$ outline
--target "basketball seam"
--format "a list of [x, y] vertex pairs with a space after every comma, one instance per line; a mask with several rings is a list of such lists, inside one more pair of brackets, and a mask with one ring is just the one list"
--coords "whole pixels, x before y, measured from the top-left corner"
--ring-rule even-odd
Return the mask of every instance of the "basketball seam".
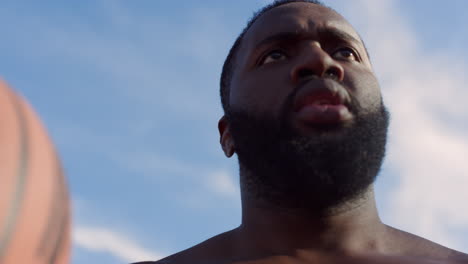
[[[64, 240], [66, 236], [66, 227], [69, 226], [70, 217], [66, 210], [63, 210], [62, 213], [61, 222], [59, 230], [59, 235], [54, 249], [49, 262], [50, 264], [54, 264], [57, 258], [59, 253], [63, 250], [64, 242]], [[60, 185], [62, 186], [61, 191], [61, 196], [65, 203], [69, 203], [68, 196], [66, 192], [66, 187], [65, 178], [63, 175], [63, 170], [59, 163], [58, 159], [56, 160], [57, 164], [57, 168], [61, 177], [59, 179]]]
[[[42, 257], [44, 254], [46, 259], [49, 259], [49, 252], [53, 250], [52, 247], [54, 247], [53, 242], [54, 244], [55, 240], [51, 240], [51, 238], [55, 238], [56, 229], [54, 227], [60, 219], [56, 216], [60, 213], [60, 201], [56, 198], [60, 196], [61, 192], [60, 191], [60, 184], [54, 184], [57, 182], [53, 182], [53, 187], [52, 194], [50, 198], [50, 207], [48, 216], [45, 221], [45, 228], [42, 233], [40, 242], [37, 249], [37, 254]], [[57, 174], [57, 172], [54, 173]]]
[[9, 243], [12, 238], [20, 210], [20, 205], [23, 201], [27, 175], [27, 171], [29, 163], [29, 139], [26, 132], [28, 128], [24, 111], [18, 99], [13, 92], [6, 89], [12, 99], [13, 105], [19, 125], [20, 135], [20, 153], [19, 160], [20, 162], [17, 171], [17, 186], [13, 194], [12, 204], [6, 217], [6, 223], [4, 228], [0, 237], [0, 261], [4, 256]]
[[[38, 254], [40, 255], [45, 254], [49, 264], [54, 264], [62, 248], [63, 239], [66, 234], [65, 231], [68, 221], [68, 214], [62, 205], [66, 204], [68, 202], [63, 174], [63, 171], [57, 158], [56, 160], [56, 174], [58, 184], [53, 191], [58, 193], [52, 197], [52, 204], [47, 223], [47, 227], [42, 236], [41, 243], [38, 249]], [[53, 228], [57, 222], [58, 222], [57, 228]], [[48, 248], [47, 245], [51, 245]]]

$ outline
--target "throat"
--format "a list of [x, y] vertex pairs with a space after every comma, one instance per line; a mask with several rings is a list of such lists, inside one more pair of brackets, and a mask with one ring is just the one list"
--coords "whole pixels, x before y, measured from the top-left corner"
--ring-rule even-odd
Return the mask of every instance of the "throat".
[[265, 203], [252, 206], [243, 203], [243, 211], [242, 224], [238, 229], [239, 237], [245, 250], [253, 250], [257, 253], [268, 254], [282, 254], [291, 255], [303, 250], [314, 252], [336, 252], [350, 254], [365, 252], [373, 252], [378, 253], [384, 250], [383, 243], [386, 227], [381, 221], [378, 215], [372, 188], [367, 192], [366, 197], [354, 201], [327, 215], [301, 209], [281, 209], [268, 207]]

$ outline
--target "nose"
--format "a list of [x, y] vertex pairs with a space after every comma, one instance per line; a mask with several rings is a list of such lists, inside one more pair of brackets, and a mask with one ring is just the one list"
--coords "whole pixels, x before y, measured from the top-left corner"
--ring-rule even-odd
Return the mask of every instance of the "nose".
[[344, 77], [344, 70], [341, 64], [332, 58], [326, 51], [322, 49], [318, 43], [313, 43], [306, 46], [303, 50], [297, 62], [291, 70], [291, 79], [295, 84], [299, 84], [299, 83], [312, 77], [319, 78], [329, 78], [333, 79], [337, 81], [342, 81]]

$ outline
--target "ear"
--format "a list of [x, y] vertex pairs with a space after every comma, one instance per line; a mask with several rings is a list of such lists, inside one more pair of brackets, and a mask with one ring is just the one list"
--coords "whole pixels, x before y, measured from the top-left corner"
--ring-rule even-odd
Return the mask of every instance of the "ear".
[[235, 152], [235, 149], [234, 144], [230, 130], [229, 124], [225, 116], [224, 116], [219, 120], [218, 124], [218, 128], [220, 135], [220, 143], [224, 152], [227, 157], [232, 157]]

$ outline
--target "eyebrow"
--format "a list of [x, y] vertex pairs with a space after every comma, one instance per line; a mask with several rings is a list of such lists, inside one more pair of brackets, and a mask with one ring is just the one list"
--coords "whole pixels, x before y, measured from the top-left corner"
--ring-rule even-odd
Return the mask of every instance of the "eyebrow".
[[[295, 41], [308, 38], [309, 33], [302, 31], [288, 31], [284, 32], [280, 32], [267, 37], [254, 46], [257, 48], [273, 43], [281, 41]], [[317, 33], [319, 38], [326, 38], [337, 39], [356, 44], [361, 45], [362, 42], [350, 34], [346, 32], [336, 28], [319, 28]]]

